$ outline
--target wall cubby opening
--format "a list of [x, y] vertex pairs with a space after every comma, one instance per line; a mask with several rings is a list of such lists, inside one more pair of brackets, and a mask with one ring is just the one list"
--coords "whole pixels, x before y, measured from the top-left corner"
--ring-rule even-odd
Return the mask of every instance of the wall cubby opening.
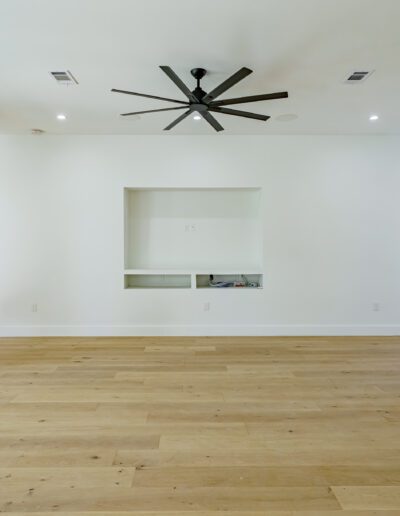
[[132, 288], [149, 288], [147, 289], [156, 288], [191, 288], [191, 275], [177, 274], [125, 274], [125, 288], [129, 289]]
[[196, 277], [196, 288], [210, 288], [214, 289], [239, 288], [262, 288], [262, 274], [198, 274]]

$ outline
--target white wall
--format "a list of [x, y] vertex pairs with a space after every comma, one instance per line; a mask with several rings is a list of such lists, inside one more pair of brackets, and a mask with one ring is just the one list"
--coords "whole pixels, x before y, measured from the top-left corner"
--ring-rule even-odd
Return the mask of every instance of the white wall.
[[[5, 136], [0, 138], [0, 335], [120, 334], [400, 334], [400, 136], [232, 136], [216, 135], [191, 137], [167, 136]], [[245, 291], [194, 290], [139, 291], [123, 289], [123, 191], [124, 187], [195, 187], [248, 186], [263, 187], [264, 290]], [[202, 310], [205, 302], [212, 303], [209, 313]], [[373, 303], [379, 303], [380, 311], [373, 311]], [[37, 304], [38, 312], [32, 312], [32, 304]]]

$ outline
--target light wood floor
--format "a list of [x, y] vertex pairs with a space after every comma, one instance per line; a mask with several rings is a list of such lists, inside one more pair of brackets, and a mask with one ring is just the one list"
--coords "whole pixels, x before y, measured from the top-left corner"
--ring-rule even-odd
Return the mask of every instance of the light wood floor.
[[177, 516], [257, 516], [400, 515], [400, 338], [80, 338], [0, 339], [0, 514], [42, 514], [54, 512], [64, 515]]

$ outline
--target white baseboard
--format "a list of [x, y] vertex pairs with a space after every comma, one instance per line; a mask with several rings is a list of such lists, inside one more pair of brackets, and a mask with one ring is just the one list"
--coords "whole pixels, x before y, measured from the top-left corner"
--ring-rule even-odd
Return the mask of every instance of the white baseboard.
[[400, 324], [386, 325], [314, 325], [310, 324], [300, 325], [293, 325], [167, 325], [72, 325], [42, 325], [0, 326], [0, 337], [28, 337], [75, 336], [358, 336], [400, 336]]

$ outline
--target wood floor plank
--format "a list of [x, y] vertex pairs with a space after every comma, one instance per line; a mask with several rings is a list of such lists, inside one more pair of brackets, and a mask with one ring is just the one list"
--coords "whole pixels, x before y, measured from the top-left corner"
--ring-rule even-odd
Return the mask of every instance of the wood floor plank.
[[382, 510], [396, 510], [400, 513], [400, 487], [396, 486], [381, 485], [381, 486], [370, 487], [360, 486], [335, 486], [333, 489], [343, 508], [351, 510], [369, 509]]
[[56, 510], [85, 510], [89, 511], [104, 510], [131, 510], [133, 506], [137, 510], [179, 511], [191, 509], [196, 510], [216, 510], [220, 511], [235, 510], [339, 510], [340, 506], [335, 496], [330, 488], [322, 487], [284, 487], [246, 488], [242, 489], [232, 488], [187, 488], [183, 489], [165, 488], [124, 488], [120, 487], [104, 488], [78, 488], [66, 490], [40, 487], [32, 491], [27, 491], [17, 486], [13, 487], [8, 487], [4, 489], [0, 488], [0, 499], [5, 501], [0, 504], [0, 510], [10, 510], [10, 501], [14, 510], [24, 511], [41, 510], [45, 511]]
[[375, 466], [366, 466], [362, 469], [358, 466], [253, 466], [211, 466], [172, 466], [143, 468], [138, 467], [132, 485], [140, 487], [196, 487], [200, 486], [211, 487], [235, 487], [239, 488], [271, 486], [275, 487], [294, 486], [355, 486], [374, 486], [389, 485], [400, 486], [400, 468], [396, 466], [389, 467]]
[[77, 448], [84, 450], [88, 448], [126, 448], [143, 450], [148, 449], [157, 449], [159, 446], [160, 435], [145, 434], [142, 430], [138, 433], [132, 433], [129, 429], [125, 431], [120, 432], [118, 428], [114, 428], [104, 433], [99, 429], [98, 433], [78, 431], [72, 433], [54, 432], [46, 432], [41, 434], [35, 433], [25, 433], [23, 428], [14, 434], [0, 434], [0, 446], [7, 451], [8, 449], [29, 450], [37, 448], [48, 450], [54, 449], [61, 450], [65, 450]]
[[261, 466], [270, 465], [278, 467], [285, 466], [329, 466], [333, 467], [342, 466], [353, 466], [361, 470], [366, 467], [377, 466], [381, 467], [394, 468], [400, 464], [400, 448], [391, 448], [385, 449], [368, 446], [362, 447], [334, 448], [327, 445], [322, 447], [310, 446], [306, 449], [296, 444], [292, 449], [284, 448], [280, 445], [269, 449], [224, 449], [204, 448], [200, 450], [148, 450], [144, 451], [138, 450], [117, 450], [114, 460], [115, 465], [130, 467], [159, 467], [180, 466], [184, 467], [191, 466]]
[[[41, 447], [28, 445], [27, 449], [10, 448], [6, 451], [0, 451], [0, 463], [2, 466], [17, 467], [33, 467], [37, 468], [58, 467], [64, 468], [75, 467], [88, 467], [111, 466], [115, 460], [116, 452], [114, 448], [105, 448], [104, 446], [100, 448], [83, 447], [75, 448], [62, 446], [58, 448], [49, 448], [46, 446]], [[90, 475], [90, 471], [86, 472]]]
[[98, 466], [90, 469], [83, 467], [56, 468], [44, 467], [14, 468], [10, 467], [6, 468], [0, 467], [0, 489], [9, 487], [14, 488], [17, 486], [24, 490], [28, 491], [42, 487], [58, 489], [73, 489], [82, 485], [90, 487], [111, 487], [118, 484], [122, 487], [131, 487], [135, 470], [135, 468], [104, 467]]

